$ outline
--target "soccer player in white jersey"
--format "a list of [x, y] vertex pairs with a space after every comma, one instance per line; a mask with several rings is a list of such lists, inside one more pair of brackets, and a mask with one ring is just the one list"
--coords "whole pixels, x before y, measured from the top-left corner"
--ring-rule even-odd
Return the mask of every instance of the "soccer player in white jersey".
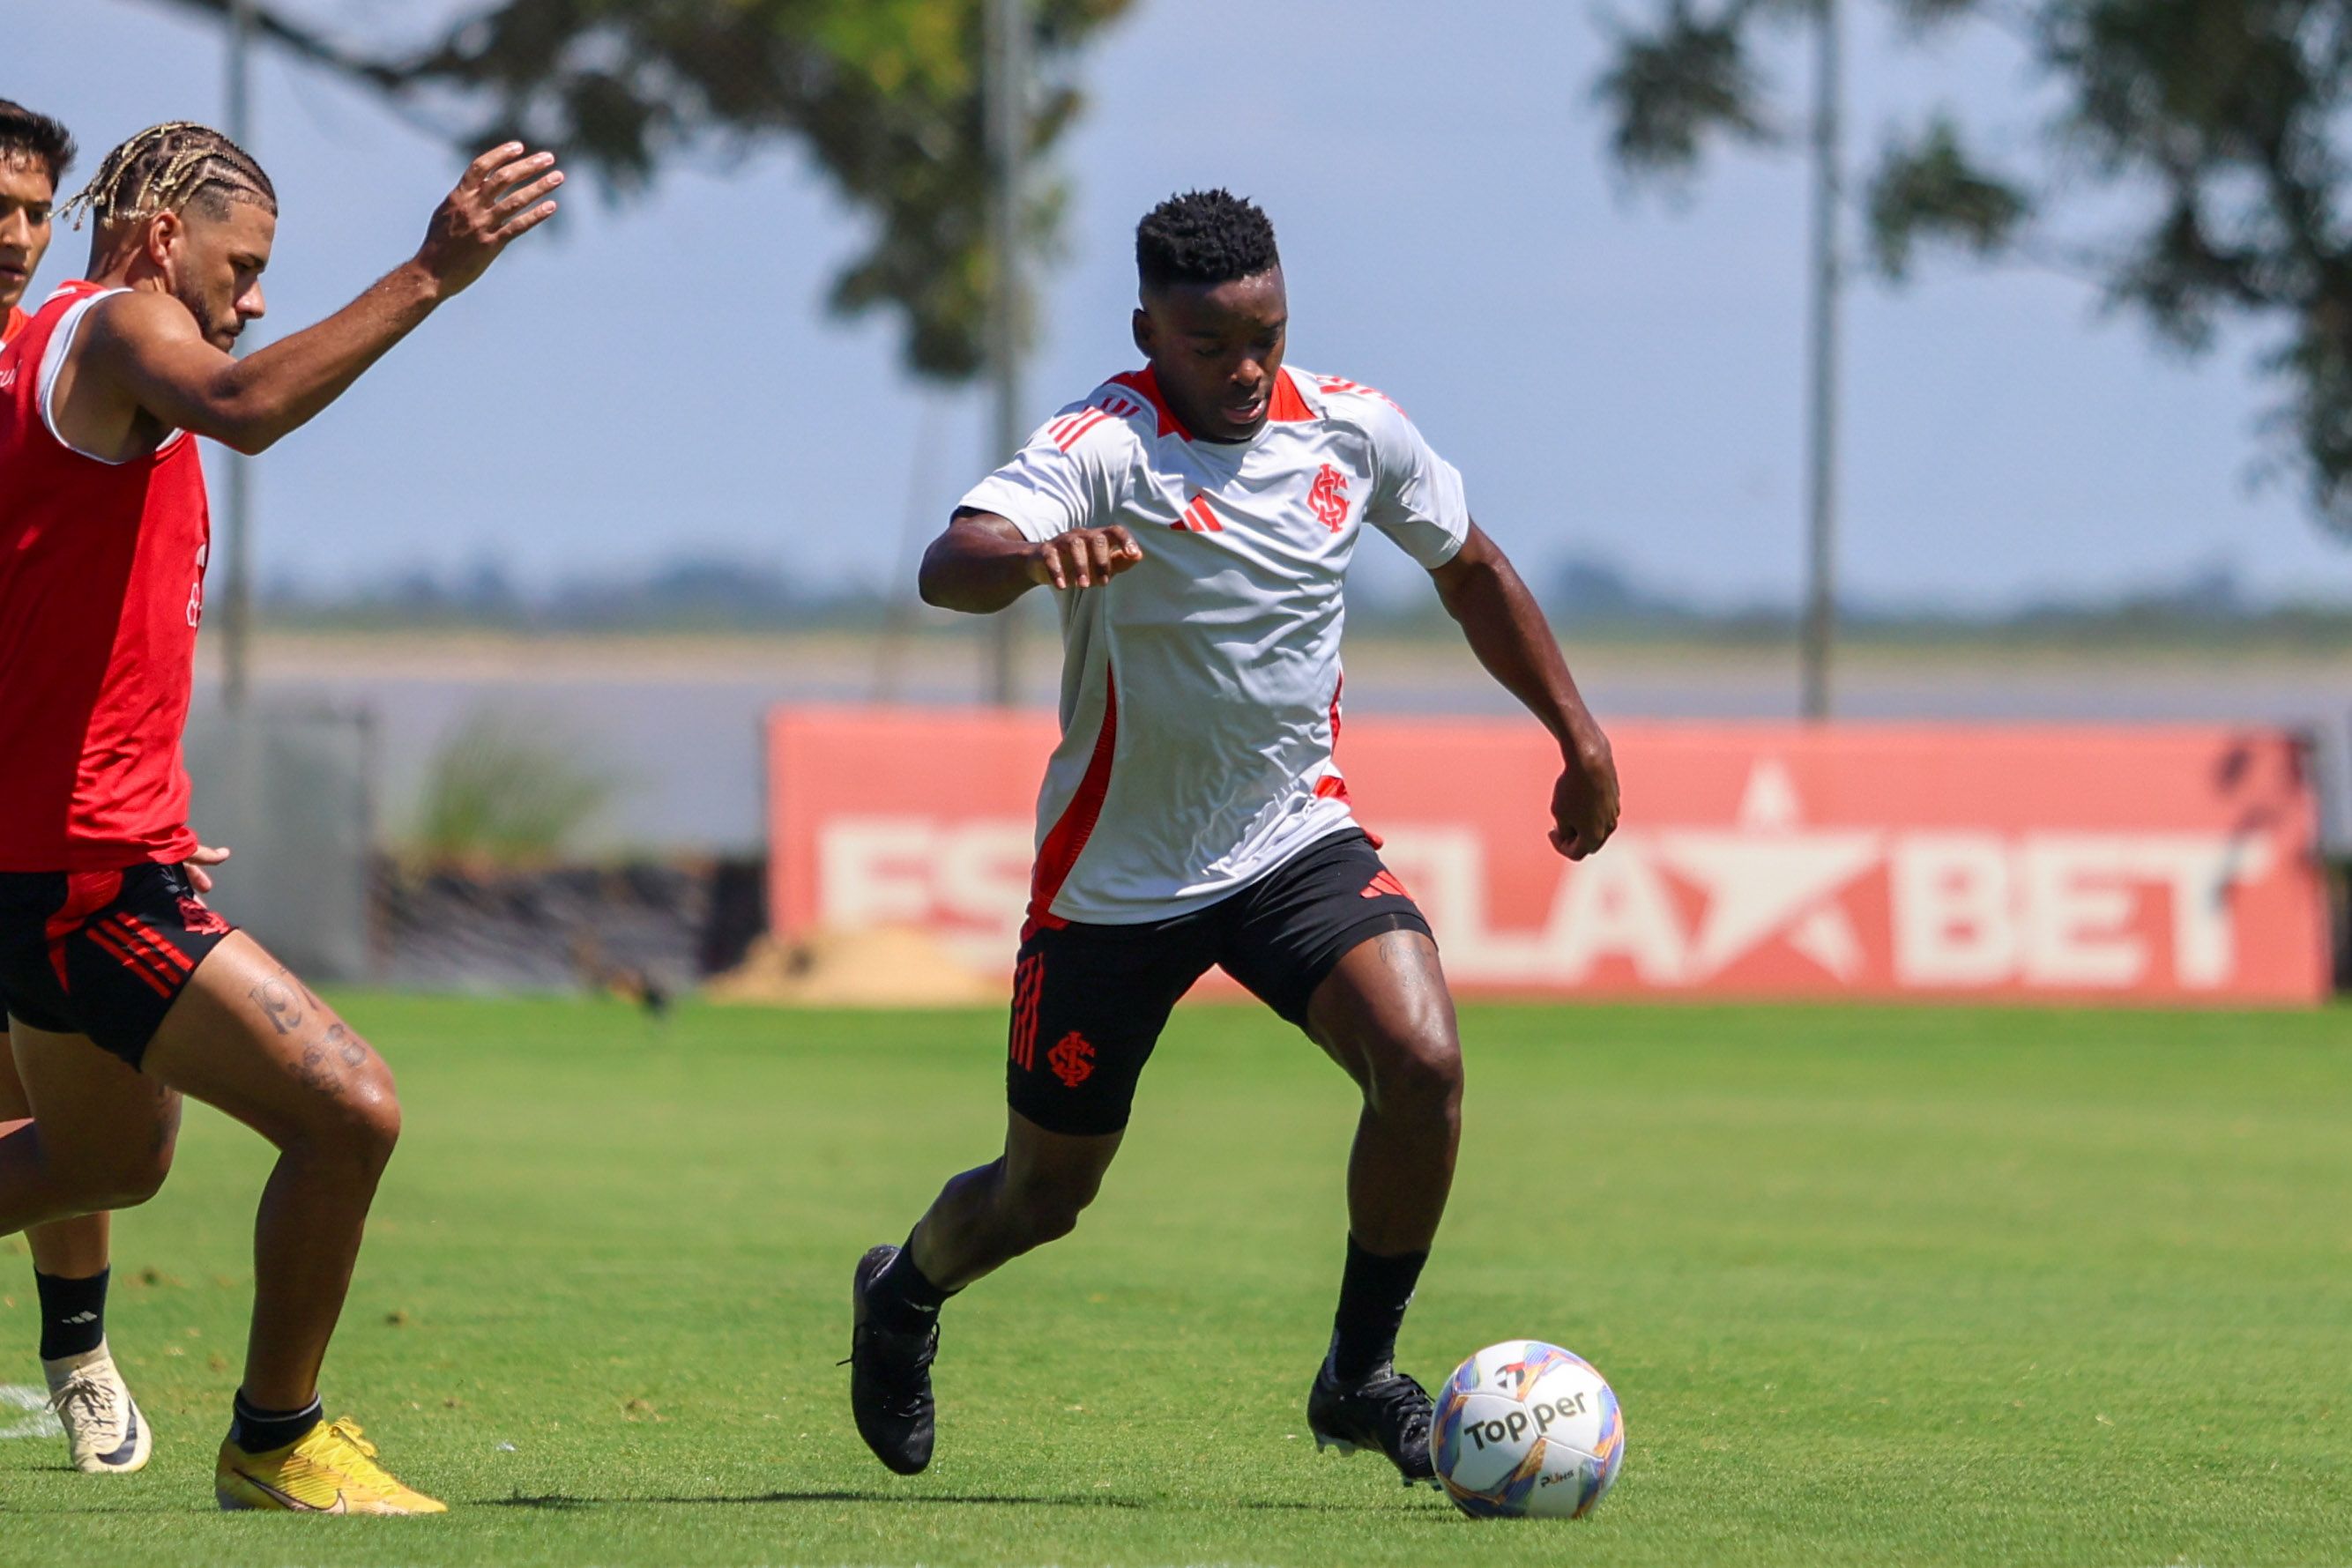
[[1392, 1364], [1394, 1341], [1439, 1224], [1454, 1166], [1463, 1073], [1454, 1011], [1428, 924], [1353, 817], [1337, 763], [1344, 572], [1363, 528], [1376, 529], [1425, 568], [1486, 670], [1528, 706], [1559, 743], [1564, 765], [1551, 800], [1553, 849], [1573, 860], [1597, 851], [1615, 828], [1619, 792], [1608, 742], [1582, 702], [1539, 608], [1500, 549], [1470, 519], [1461, 478], [1391, 402], [1359, 383], [1285, 367], [1287, 298], [1272, 226], [1258, 208], [1219, 189], [1171, 198], [1141, 221], [1136, 243], [1142, 297], [1132, 327], [1148, 368], [1115, 377], [1047, 423], [1009, 464], [972, 490], [924, 558], [919, 586], [928, 602], [975, 613], [998, 612], [1035, 586], [1055, 591], [1066, 638], [1062, 735], [1042, 788], [1033, 897], [1013, 976], [1006, 1145], [1001, 1158], [950, 1179], [903, 1246], [873, 1248], [855, 1271], [852, 1406], [860, 1436], [894, 1472], [919, 1472], [934, 1448], [930, 1370], [943, 1301], [1007, 1260], [1071, 1231], [1117, 1153], [1139, 1074], [1175, 1002], [1212, 966], [1221, 966], [1328, 1052], [1361, 1089], [1364, 1106], [1348, 1172], [1349, 1236], [1333, 1335], [1307, 1406], [1318, 1444], [1379, 1448], [1411, 1482], [1431, 1479], [1429, 1395]]

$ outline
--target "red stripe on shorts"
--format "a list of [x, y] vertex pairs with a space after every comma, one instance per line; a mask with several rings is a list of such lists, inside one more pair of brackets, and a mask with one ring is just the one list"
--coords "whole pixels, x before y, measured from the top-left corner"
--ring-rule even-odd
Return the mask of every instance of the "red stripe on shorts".
[[1044, 956], [1042, 952], [1021, 959], [1016, 967], [1011, 1052], [1013, 1063], [1024, 1071], [1034, 1069]]
[[119, 912], [104, 924], [154, 957], [167, 974], [175, 970], [182, 978], [193, 974], [194, 966], [192, 960], [163, 938], [154, 927], [129, 914]]
[[100, 925], [91, 925], [85, 933], [91, 942], [114, 958], [121, 967], [141, 980], [160, 996], [169, 998], [172, 994], [171, 985], [157, 974], [151, 961], [123, 947], [119, 937]]

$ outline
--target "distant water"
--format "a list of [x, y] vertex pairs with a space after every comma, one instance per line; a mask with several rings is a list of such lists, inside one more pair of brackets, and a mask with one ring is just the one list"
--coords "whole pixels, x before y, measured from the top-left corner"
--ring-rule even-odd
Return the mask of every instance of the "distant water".
[[[695, 645], [441, 643], [415, 637], [369, 642], [274, 639], [265, 643], [254, 687], [263, 701], [325, 705], [371, 715], [381, 760], [379, 831], [396, 839], [412, 826], [427, 764], [446, 734], [483, 709], [562, 741], [620, 783], [593, 846], [749, 851], [762, 842], [761, 722], [771, 706], [788, 702], [864, 702], [884, 693], [915, 704], [963, 705], [979, 699], [979, 645], [930, 643], [885, 665], [869, 640]], [[1835, 683], [1840, 715], [1861, 719], [2213, 721], [2298, 727], [2319, 737], [2332, 842], [2352, 848], [2352, 659], [2155, 655], [1996, 657], [1973, 651], [1860, 654], [1849, 661]], [[1573, 660], [1589, 700], [1604, 717], [1777, 719], [1795, 714], [1794, 661], [1742, 651], [1604, 646], [1578, 652]], [[1349, 713], [1510, 714], [1516, 707], [1457, 644], [1391, 643], [1349, 649], [1347, 698]], [[1039, 637], [1027, 648], [1025, 700], [1051, 703], [1059, 651]], [[193, 724], [202, 725], [217, 697], [216, 681], [203, 681]]]

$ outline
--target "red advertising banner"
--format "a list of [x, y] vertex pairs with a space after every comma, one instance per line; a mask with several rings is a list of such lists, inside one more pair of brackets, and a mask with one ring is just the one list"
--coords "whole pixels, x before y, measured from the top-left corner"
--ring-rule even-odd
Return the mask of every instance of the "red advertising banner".
[[[1984, 998], [2305, 1005], [2327, 994], [2326, 915], [2315, 855], [2317, 809], [2297, 740], [2274, 729], [1627, 724], [1612, 730], [1626, 803], [1620, 832], [1601, 853], [1574, 865], [1553, 854], [1544, 837], [1558, 756], [1530, 722], [1382, 717], [1349, 718], [1340, 757], [1359, 815], [1431, 918], [1454, 986], [1467, 992]], [[919, 929], [956, 962], [992, 976], [1009, 967], [1026, 903], [1035, 792], [1055, 731], [1048, 715], [803, 708], [778, 710], [770, 728], [772, 919], [783, 936], [890, 926]]]

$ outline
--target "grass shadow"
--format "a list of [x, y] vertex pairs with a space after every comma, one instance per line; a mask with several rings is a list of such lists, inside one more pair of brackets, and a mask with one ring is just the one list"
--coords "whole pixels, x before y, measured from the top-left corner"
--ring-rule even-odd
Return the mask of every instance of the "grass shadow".
[[1452, 1518], [1450, 1511], [1421, 1511], [1400, 1514], [1391, 1505], [1379, 1503], [1271, 1500], [1223, 1501], [1153, 1501], [1116, 1495], [900, 1492], [868, 1490], [832, 1489], [730, 1495], [600, 1498], [554, 1494], [489, 1500], [485, 1506], [569, 1511], [608, 1507], [696, 1505], [769, 1505], [859, 1503], [1066, 1508], [1138, 1511], [1198, 1512], [1234, 1510], [1317, 1514], [1377, 1513], [1398, 1518], [1428, 1517]]

